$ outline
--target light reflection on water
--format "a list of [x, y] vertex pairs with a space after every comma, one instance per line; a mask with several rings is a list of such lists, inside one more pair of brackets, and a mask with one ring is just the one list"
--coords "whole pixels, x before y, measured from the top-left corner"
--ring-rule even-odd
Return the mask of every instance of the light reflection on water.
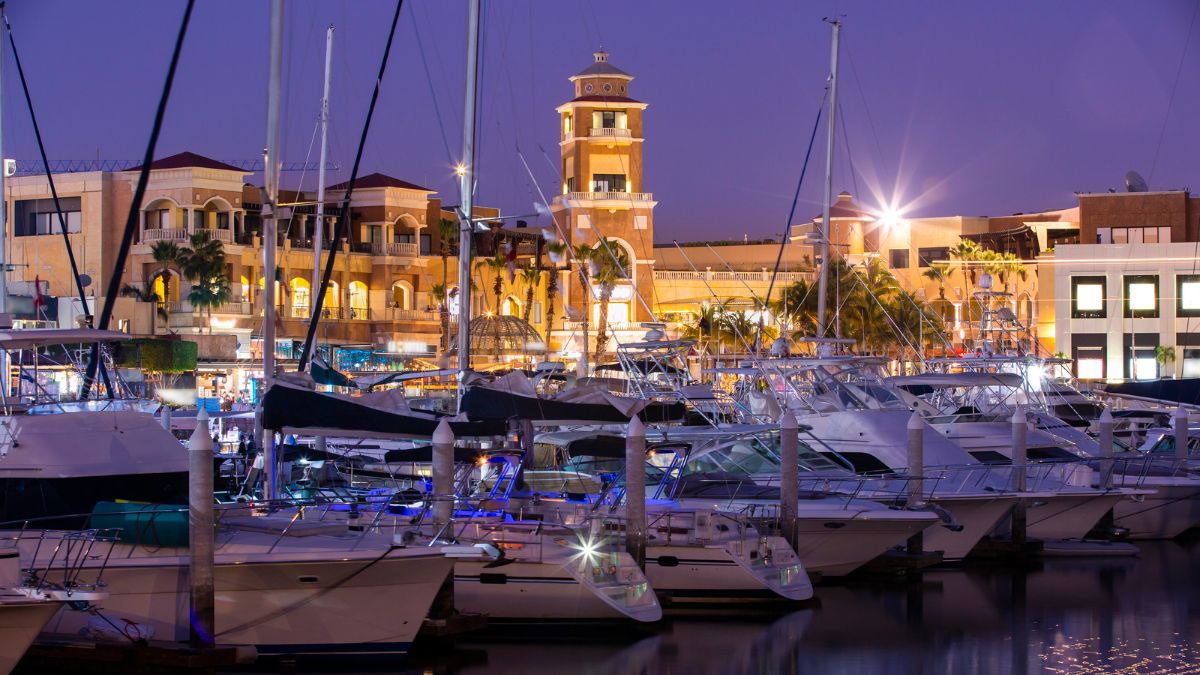
[[700, 675], [803, 672], [808, 673], [1200, 673], [1200, 536], [1181, 542], [1139, 542], [1142, 553], [1137, 559], [1047, 559], [1025, 573], [997, 569], [967, 568], [927, 573], [923, 582], [905, 585], [882, 582], [818, 587], [819, 606], [790, 613], [767, 616], [700, 620], [675, 618], [649, 635], [610, 634], [609, 629], [595, 629], [592, 634], [542, 642], [537, 632], [512, 638], [463, 638], [452, 649], [417, 658], [411, 665], [421, 672], [534, 675], [567, 672], [582, 675], [673, 673]]

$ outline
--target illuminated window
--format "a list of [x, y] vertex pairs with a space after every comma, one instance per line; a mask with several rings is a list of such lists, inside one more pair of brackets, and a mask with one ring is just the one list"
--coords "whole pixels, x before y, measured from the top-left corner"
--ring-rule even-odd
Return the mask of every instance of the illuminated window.
[[572, 118], [570, 113], [565, 113], [563, 120], [563, 133], [568, 136], [571, 134], [572, 124]]
[[292, 279], [290, 283], [291, 291], [291, 298], [292, 316], [298, 318], [306, 317], [310, 314], [311, 294], [311, 287], [309, 282], [305, 279], [298, 277]]
[[1076, 361], [1076, 377], [1080, 379], [1102, 379], [1104, 376], [1104, 363], [1102, 358], [1096, 357], [1090, 357], [1086, 358], [1081, 358]]
[[1177, 276], [1177, 315], [1183, 317], [1200, 317], [1200, 274], [1182, 274]]
[[1158, 318], [1158, 278], [1154, 275], [1125, 275], [1124, 280], [1124, 318]]
[[1158, 361], [1152, 356], [1139, 356], [1131, 360], [1131, 375], [1133, 379], [1140, 380], [1149, 380], [1156, 379], [1158, 375]]
[[521, 307], [518, 301], [514, 298], [510, 296], [503, 301], [501, 308], [501, 314], [505, 316], [521, 316]]
[[349, 285], [349, 300], [351, 313], [350, 316], [354, 319], [366, 319], [368, 312], [368, 298], [367, 287], [363, 282], [357, 281], [352, 281]]
[[1106, 292], [1106, 281], [1104, 277], [1072, 277], [1071, 282], [1072, 318], [1106, 318], [1105, 298]]
[[1188, 348], [1183, 350], [1183, 356], [1181, 364], [1182, 368], [1181, 378], [1193, 378], [1200, 377], [1200, 349], [1194, 348]]

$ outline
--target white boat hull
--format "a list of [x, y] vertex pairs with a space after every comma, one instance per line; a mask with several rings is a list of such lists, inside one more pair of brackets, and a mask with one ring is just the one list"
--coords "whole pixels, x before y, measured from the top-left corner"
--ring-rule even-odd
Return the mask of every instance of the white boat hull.
[[652, 545], [647, 547], [646, 562], [646, 575], [655, 590], [667, 596], [675, 603], [690, 600], [700, 601], [734, 597], [768, 595], [794, 600], [806, 600], [813, 596], [812, 585], [798, 556], [782, 537], [765, 537], [770, 556], [759, 555], [757, 541], [736, 541], [721, 545]]
[[1118, 486], [1123, 484], [1123, 478], [1130, 487], [1154, 489], [1156, 493], [1122, 500], [1114, 506], [1114, 525], [1129, 529], [1129, 539], [1171, 539], [1194, 527], [1200, 526], [1200, 488], [1195, 479], [1164, 477], [1150, 477], [1143, 479], [1136, 476], [1122, 477], [1119, 473], [1116, 477]]
[[14, 669], [39, 633], [61, 607], [60, 603], [34, 600], [21, 596], [13, 598], [12, 603], [0, 597], [0, 675], [6, 675]]
[[[348, 560], [274, 561], [217, 564], [215, 574], [216, 643], [228, 645], [254, 645], [262, 654], [377, 654], [406, 652], [417, 633], [437, 593], [455, 562], [432, 549], [428, 555], [399, 554], [399, 549], [368, 556], [357, 555]], [[109, 597], [97, 603], [102, 614], [119, 627], [128, 621], [151, 627], [156, 639], [187, 640], [189, 595], [186, 558], [148, 558], [112, 559], [103, 573]], [[48, 633], [75, 636], [87, 629], [87, 613], [62, 611], [45, 627]]]
[[923, 535], [923, 549], [927, 551], [942, 551], [943, 561], [959, 561], [965, 558], [980, 540], [994, 530], [1014, 507], [1015, 499], [996, 495], [983, 496], [937, 497], [930, 501], [945, 509], [962, 529], [955, 531], [940, 524], [928, 528]]
[[1044, 540], [1082, 539], [1096, 526], [1106, 513], [1128, 497], [1118, 492], [1107, 492], [1073, 493], [1064, 491], [1048, 499], [1036, 498], [1029, 500], [1026, 513], [1027, 531], [1029, 537]]
[[[928, 514], [916, 514], [899, 511], [866, 511], [858, 513], [856, 517], [802, 518], [798, 520], [797, 528], [796, 551], [809, 573], [832, 577], [846, 575], [889, 550], [906, 542], [910, 537], [934, 524], [935, 520]], [[847, 516], [855, 514], [848, 511]]]

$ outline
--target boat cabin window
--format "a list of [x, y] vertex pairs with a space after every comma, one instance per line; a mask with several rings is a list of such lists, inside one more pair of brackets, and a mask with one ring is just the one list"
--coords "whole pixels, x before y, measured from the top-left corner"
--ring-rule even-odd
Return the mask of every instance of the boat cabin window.
[[[840, 452], [840, 456], [851, 463], [854, 473], [887, 474], [893, 473], [892, 469], [877, 458], [867, 453], [855, 452]], [[831, 452], [822, 453], [829, 460], [836, 463], [838, 455]]]
[[970, 451], [970, 453], [973, 457], [984, 464], [995, 465], [1011, 465], [1011, 459], [1008, 457], [998, 452], [989, 450]]

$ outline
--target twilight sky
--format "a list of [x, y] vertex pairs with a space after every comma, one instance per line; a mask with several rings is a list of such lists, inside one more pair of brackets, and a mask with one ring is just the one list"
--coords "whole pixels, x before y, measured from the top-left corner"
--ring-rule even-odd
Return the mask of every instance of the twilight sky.
[[[1119, 187], [1126, 169], [1140, 170], [1154, 189], [1189, 187], [1195, 175], [1189, 164], [1200, 137], [1200, 51], [1195, 0], [1126, 1], [810, 1], [485, 0], [478, 201], [511, 213], [530, 213], [536, 194], [517, 155], [519, 147], [548, 197], [558, 186], [556, 106], [572, 95], [567, 77], [588, 65], [601, 41], [615, 65], [636, 75], [630, 94], [646, 103], [646, 189], [655, 193], [657, 240], [770, 236], [781, 232], [828, 73], [829, 30], [822, 16], [844, 15], [839, 131], [834, 190], [853, 190], [868, 207], [894, 201], [908, 215], [996, 215], [1074, 206], [1073, 192]], [[9, 0], [8, 10], [51, 158], [141, 158], [184, 3], [180, 0]], [[404, 9], [361, 172], [380, 171], [437, 189], [447, 204], [459, 201], [451, 172], [461, 147], [465, 1], [408, 0]], [[258, 158], [264, 145], [268, 2], [264, 0], [202, 0], [196, 5], [157, 156], [188, 150], [219, 159]], [[342, 167], [328, 182], [347, 179], [394, 4], [385, 0], [287, 1], [284, 160], [305, 160], [313, 140], [321, 88], [325, 26], [336, 26], [330, 154]], [[35, 160], [38, 154], [10, 55], [5, 49], [4, 156]], [[824, 145], [817, 143], [797, 219], [809, 218], [819, 210]], [[290, 173], [284, 184], [315, 189], [316, 174]]]

